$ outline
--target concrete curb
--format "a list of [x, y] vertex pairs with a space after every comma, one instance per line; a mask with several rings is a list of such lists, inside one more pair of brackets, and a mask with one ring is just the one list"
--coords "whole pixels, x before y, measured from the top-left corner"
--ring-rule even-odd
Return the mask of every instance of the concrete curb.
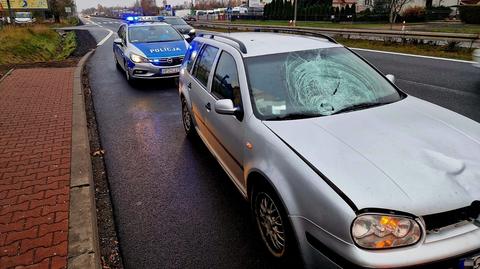
[[90, 150], [86, 117], [84, 97], [82, 89], [82, 72], [88, 59], [95, 52], [92, 50], [81, 59], [76, 68], [74, 75], [73, 100], [72, 131], [72, 145], [70, 189], [69, 227], [68, 244], [68, 269], [90, 268], [101, 269], [100, 256], [100, 251], [97, 226], [94, 185], [91, 163]]
[[8, 73], [6, 73], [1, 77], [0, 78], [0, 82], [1, 82], [9, 76], [14, 70], [14, 68], [11, 69], [6, 72]]

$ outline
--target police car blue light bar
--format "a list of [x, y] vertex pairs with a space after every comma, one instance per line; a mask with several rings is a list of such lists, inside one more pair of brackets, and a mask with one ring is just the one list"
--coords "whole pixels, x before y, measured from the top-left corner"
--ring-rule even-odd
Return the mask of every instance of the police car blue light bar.
[[128, 16], [124, 19], [129, 23], [144, 22], [162, 22], [164, 21], [164, 17], [162, 16]]

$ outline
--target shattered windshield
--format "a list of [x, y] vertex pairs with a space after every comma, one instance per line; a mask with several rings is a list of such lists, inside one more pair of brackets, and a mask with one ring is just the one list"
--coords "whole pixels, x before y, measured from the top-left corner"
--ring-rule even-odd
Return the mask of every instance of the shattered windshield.
[[325, 116], [394, 102], [400, 100], [402, 96], [386, 79], [361, 59], [343, 47], [319, 49], [253, 57], [245, 59], [253, 105], [257, 117], [267, 120], [272, 119], [283, 119]]

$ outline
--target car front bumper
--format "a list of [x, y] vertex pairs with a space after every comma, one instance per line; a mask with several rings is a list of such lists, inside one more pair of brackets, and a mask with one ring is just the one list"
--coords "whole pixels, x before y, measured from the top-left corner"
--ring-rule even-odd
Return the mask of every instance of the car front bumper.
[[[127, 68], [131, 78], [138, 79], [155, 79], [170, 78], [174, 78], [178, 77], [181, 65], [169, 66], [157, 66], [153, 64], [149, 63], [129, 63], [128, 68]], [[168, 69], [170, 71], [164, 71]], [[171, 71], [175, 71], [171, 73]]]
[[459, 266], [462, 259], [470, 257], [474, 255], [480, 255], [480, 229], [472, 224], [468, 224], [439, 234], [428, 235], [422, 239], [420, 243], [412, 246], [387, 250], [374, 251], [361, 249], [354, 245], [353, 243], [344, 241], [327, 232], [305, 218], [297, 217], [292, 217], [291, 219], [297, 233], [297, 237], [304, 261], [307, 268], [430, 268], [443, 269], [450, 268], [452, 269], [463, 268]]

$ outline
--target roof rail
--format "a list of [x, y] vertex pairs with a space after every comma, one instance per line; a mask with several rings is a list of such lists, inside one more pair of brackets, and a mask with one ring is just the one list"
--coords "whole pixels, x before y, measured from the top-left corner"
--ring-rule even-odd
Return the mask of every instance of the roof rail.
[[239, 46], [240, 51], [245, 54], [247, 53], [247, 49], [244, 43], [241, 41], [232, 37], [225, 35], [220, 34], [222, 33], [218, 33], [206, 31], [201, 31], [203, 32], [197, 32], [197, 36], [207, 38], [208, 35], [210, 39], [214, 39], [216, 37], [227, 39], [232, 41], [238, 44]]
[[277, 33], [296, 34], [303, 35], [322, 38], [327, 40], [333, 43], [338, 44], [338, 42], [333, 38], [327, 35], [320, 33], [306, 30], [296, 29], [292, 29], [280, 27], [276, 28], [277, 27], [274, 27], [270, 28], [258, 28], [254, 29], [254, 32], [272, 32]]

